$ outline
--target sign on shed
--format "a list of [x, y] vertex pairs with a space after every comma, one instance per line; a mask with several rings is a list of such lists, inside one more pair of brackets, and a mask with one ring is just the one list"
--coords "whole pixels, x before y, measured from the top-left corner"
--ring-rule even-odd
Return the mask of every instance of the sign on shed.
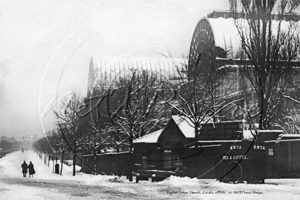
[[225, 122], [220, 122], [216, 123], [202, 124], [202, 126], [200, 130], [199, 138], [197, 139], [202, 140], [238, 140], [242, 139], [242, 137], [244, 122], [242, 121], [229, 121]]

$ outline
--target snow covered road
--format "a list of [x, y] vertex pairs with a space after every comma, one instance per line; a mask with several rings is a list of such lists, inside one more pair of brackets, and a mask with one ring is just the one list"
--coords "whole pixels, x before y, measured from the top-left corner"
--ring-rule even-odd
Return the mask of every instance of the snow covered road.
[[[34, 151], [28, 150], [23, 153], [21, 151], [11, 153], [0, 159], [0, 200], [28, 199], [32, 200], [47, 199], [144, 199], [238, 199], [270, 199], [274, 200], [279, 199], [287, 199], [292, 200], [300, 199], [300, 179], [278, 179], [266, 180], [266, 184], [230, 184], [220, 183], [215, 180], [199, 179], [172, 177], [161, 182], [153, 183], [146, 181], [142, 181], [138, 183], [130, 182], [124, 177], [119, 178], [112, 176], [90, 175], [81, 173], [77, 173], [75, 177], [72, 176], [72, 168], [64, 164], [63, 176], [53, 173], [53, 165], [46, 166]], [[28, 164], [31, 160], [35, 167], [36, 173], [33, 178], [22, 178], [21, 165], [25, 159]]]

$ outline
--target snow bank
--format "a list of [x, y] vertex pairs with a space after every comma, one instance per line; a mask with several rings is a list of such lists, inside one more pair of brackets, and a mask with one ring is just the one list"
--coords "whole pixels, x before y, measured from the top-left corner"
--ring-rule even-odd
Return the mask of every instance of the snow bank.
[[[34, 181], [54, 180], [55, 179], [60, 181], [71, 182], [75, 181], [81, 185], [95, 185], [108, 187], [114, 190], [132, 194], [136, 194], [140, 192], [150, 194], [154, 194], [153, 199], [241, 199], [270, 199], [272, 200], [285, 198], [291, 200], [296, 199], [300, 199], [299, 186], [300, 188], [300, 179], [267, 179], [265, 184], [231, 184], [221, 183], [214, 179], [202, 179], [183, 177], [178, 177], [172, 176], [160, 182], [141, 181], [138, 183], [130, 182], [124, 177], [119, 177], [107, 175], [94, 175], [77, 172], [76, 176], [72, 176], [72, 166], [63, 165], [63, 176], [53, 173], [53, 163], [51, 162], [49, 166], [45, 165], [35, 152], [29, 150], [24, 152], [13, 152], [0, 159], [0, 178], [16, 178], [23, 179], [21, 171], [21, 165], [24, 160], [27, 162], [32, 161], [35, 167], [36, 173], [33, 177]], [[49, 199], [50, 192], [55, 199], [66, 199], [66, 194], [56, 192], [55, 189], [49, 190], [45, 195], [45, 189], [37, 187], [29, 187], [24, 185], [6, 184], [0, 181], [0, 199]], [[22, 198], [20, 198], [19, 194], [22, 194]]]

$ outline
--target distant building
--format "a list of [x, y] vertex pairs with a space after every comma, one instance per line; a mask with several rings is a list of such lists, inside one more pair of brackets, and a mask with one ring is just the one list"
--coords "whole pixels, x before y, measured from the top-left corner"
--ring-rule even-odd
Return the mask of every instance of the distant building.
[[128, 58], [110, 58], [92, 57], [90, 63], [88, 78], [88, 88], [87, 97], [91, 96], [92, 91], [97, 87], [111, 87], [118, 83], [120, 79], [129, 78], [131, 77], [133, 71], [137, 70], [139, 72], [146, 70], [150, 73], [155, 74], [158, 80], [166, 80], [175, 82], [178, 78], [178, 70], [187, 65], [187, 60], [178, 58], [152, 58], [142, 58], [138, 57]]
[[[214, 11], [201, 19], [196, 25], [190, 47], [188, 63], [188, 77], [191, 78], [201, 76], [202, 71], [210, 65], [215, 67], [222, 72], [226, 72], [226, 76], [222, 79], [222, 84], [218, 87], [216, 96], [226, 96], [229, 98], [244, 98], [238, 105], [242, 107], [249, 107], [255, 103], [254, 90], [250, 83], [241, 73], [241, 68], [253, 66], [252, 61], [245, 59], [241, 59], [241, 37], [237, 29], [235, 18], [239, 20], [239, 23], [243, 24], [246, 30], [248, 25], [242, 13], [236, 13], [235, 15], [229, 11]], [[290, 21], [294, 21], [296, 24], [294, 32], [300, 34], [300, 15], [296, 15], [285, 15], [284, 20], [280, 23], [282, 32], [289, 30]], [[289, 61], [280, 60], [276, 62], [276, 66], [292, 66], [296, 73], [299, 73], [300, 67], [300, 54], [295, 60]], [[276, 31], [279, 24], [277, 15], [272, 15], [273, 20], [272, 25], [272, 29]], [[294, 85], [300, 85], [299, 77], [292, 80]], [[240, 113], [233, 117], [243, 117]]]
[[[191, 44], [190, 49], [188, 64], [190, 68], [189, 72], [196, 70], [195, 67], [199, 67], [196, 63], [199, 58], [199, 55], [203, 55], [207, 52], [214, 52], [217, 54], [213, 56], [211, 58], [215, 57], [216, 61], [220, 59], [220, 66], [229, 64], [229, 59], [235, 61], [237, 65], [242, 64], [246, 64], [246, 61], [236, 60], [234, 59], [240, 59], [239, 55], [241, 46], [241, 39], [236, 26], [236, 22], [242, 24], [247, 28], [248, 24], [243, 18], [243, 14], [238, 13], [238, 16], [234, 16], [240, 20], [237, 22], [233, 17], [233, 13], [229, 11], [214, 11], [209, 14], [198, 22], [195, 28]], [[290, 21], [295, 21], [296, 24], [300, 24], [300, 15], [287, 15], [283, 18], [286, 20], [281, 21], [281, 31], [287, 31], [290, 25]], [[272, 24], [272, 29], [276, 32], [279, 22], [275, 20], [277, 15], [273, 15], [274, 20]], [[298, 25], [296, 29], [296, 32], [300, 33], [300, 26]], [[299, 62], [296, 62], [295, 65], [299, 67]], [[234, 65], [234, 62], [231, 62], [230, 66]], [[217, 53], [217, 50], [219, 50], [219, 56]]]

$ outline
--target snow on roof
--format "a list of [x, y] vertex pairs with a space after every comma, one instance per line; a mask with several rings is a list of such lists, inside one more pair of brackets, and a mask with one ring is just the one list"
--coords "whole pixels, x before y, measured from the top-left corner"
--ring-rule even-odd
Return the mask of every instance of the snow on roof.
[[272, 140], [266, 141], [264, 142], [269, 143], [276, 142], [274, 143], [285, 142], [293, 142], [300, 141], [300, 134], [280, 134], [276, 140]]
[[235, 120], [231, 120], [223, 121], [214, 122], [211, 120], [205, 124], [219, 124], [234, 123], [244, 123], [248, 122], [244, 119], [239, 119]]
[[243, 134], [242, 137], [243, 135], [243, 140], [249, 140], [254, 139], [254, 136], [252, 136], [256, 134], [255, 130], [243, 130]]
[[[253, 133], [254, 134], [256, 134], [256, 131], [252, 129], [253, 130], [243, 130], [243, 139], [245, 140], [254, 139]], [[259, 133], [281, 133], [284, 131], [282, 130], [257, 130], [259, 135]], [[288, 134], [280, 134], [283, 135], [290, 135]], [[293, 135], [294, 134], [289, 134], [292, 135]], [[290, 136], [292, 137], [294, 136]], [[300, 138], [300, 135], [299, 136]]]
[[234, 23], [234, 19], [232, 18], [224, 19], [226, 18], [215, 18], [217, 19], [211, 18], [207, 18], [208, 21], [211, 26], [212, 31], [214, 36], [215, 44], [215, 46], [221, 47], [223, 49], [229, 50], [235, 54], [237, 53], [241, 45], [241, 41], [240, 36]]
[[92, 89], [95, 85], [110, 86], [117, 82], [121, 78], [128, 78], [132, 74], [132, 70], [148, 70], [149, 72], [157, 74], [159, 80], [174, 80], [178, 79], [178, 75], [177, 68], [181, 69], [187, 63], [187, 59], [179, 58], [159, 58], [161, 57], [153, 58], [116, 58], [102, 57], [100, 58], [96, 57], [92, 57], [90, 63], [89, 75], [88, 86], [88, 91], [92, 91]]
[[[194, 124], [188, 117], [176, 115], [173, 115], [172, 118], [180, 130], [186, 138], [194, 138], [195, 136], [195, 131]], [[133, 143], [157, 143], [160, 135], [164, 129], [159, 130], [151, 133], [140, 138], [134, 140]], [[255, 136], [256, 132], [254, 129], [251, 130], [244, 127], [242, 131], [242, 140], [250, 140], [254, 139], [254, 134]], [[244, 120], [234, 120], [230, 121], [225, 121], [217, 122], [218, 124], [223, 123], [233, 123], [237, 122], [246, 123], [246, 121]], [[269, 133], [280, 132], [284, 132], [281, 130], [258, 130], [259, 133], [264, 133], [271, 132]], [[282, 134], [279, 136], [286, 137], [299, 137], [300, 140], [300, 134], [296, 135], [297, 134]], [[216, 140], [211, 140], [214, 141], [218, 141]]]
[[[189, 118], [182, 116], [173, 115], [172, 118], [186, 138], [191, 138], [195, 137], [195, 134], [193, 124]], [[133, 143], [157, 143], [158, 139], [160, 135], [164, 129], [161, 129], [156, 131], [142, 137], [138, 138], [133, 141]]]
[[290, 138], [291, 137], [296, 138], [300, 138], [300, 134], [281, 134], [280, 133], [279, 138]]
[[[258, 130], [258, 132], [273, 132], [271, 133], [278, 132], [283, 132], [283, 130]], [[288, 134], [282, 134], [285, 135], [290, 135]], [[289, 134], [292, 135], [294, 134]]]
[[[201, 20], [207, 20], [211, 27], [214, 37], [215, 45], [221, 48], [229, 51], [229, 57], [235, 58], [241, 47], [241, 38], [239, 32], [238, 34], [238, 29], [245, 33], [249, 33], [249, 26], [247, 20], [241, 18], [236, 20], [232, 18], [208, 18], [206, 17]], [[300, 21], [296, 22], [286, 21], [282, 21], [272, 20], [272, 36], [276, 37], [278, 32], [278, 28], [280, 24], [280, 31], [286, 33], [291, 30], [290, 34], [294, 34], [295, 36], [299, 36], [300, 32]]]
[[203, 143], [232, 143], [243, 142], [243, 140], [198, 140], [198, 142]]
[[133, 139], [133, 143], [157, 143], [158, 139], [158, 138], [163, 130], [164, 129], [160, 129], [158, 130], [153, 132], [149, 134], [142, 137], [138, 138], [134, 140]]
[[194, 138], [195, 136], [195, 129], [193, 125], [193, 122], [188, 118], [183, 116], [173, 115], [172, 118], [179, 128], [186, 138]]

